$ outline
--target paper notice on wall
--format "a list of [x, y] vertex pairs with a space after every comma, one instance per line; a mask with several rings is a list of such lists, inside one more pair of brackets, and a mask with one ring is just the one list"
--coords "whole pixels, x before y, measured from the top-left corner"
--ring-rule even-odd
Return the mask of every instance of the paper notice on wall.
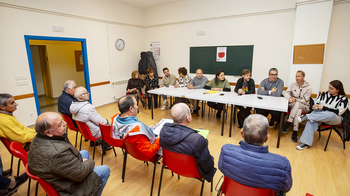
[[216, 56], [217, 62], [226, 62], [227, 47], [217, 47], [217, 58]]
[[150, 45], [150, 50], [152, 51], [154, 59], [157, 61], [158, 60], [160, 60], [160, 42], [151, 42]]

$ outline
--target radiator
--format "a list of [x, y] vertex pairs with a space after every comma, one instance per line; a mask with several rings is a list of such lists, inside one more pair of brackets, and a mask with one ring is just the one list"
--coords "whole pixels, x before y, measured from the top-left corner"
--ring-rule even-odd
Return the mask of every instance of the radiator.
[[115, 99], [117, 100], [123, 96], [126, 95], [126, 90], [128, 82], [128, 80], [125, 80], [121, 81], [116, 81], [111, 84], [113, 84], [114, 98]]

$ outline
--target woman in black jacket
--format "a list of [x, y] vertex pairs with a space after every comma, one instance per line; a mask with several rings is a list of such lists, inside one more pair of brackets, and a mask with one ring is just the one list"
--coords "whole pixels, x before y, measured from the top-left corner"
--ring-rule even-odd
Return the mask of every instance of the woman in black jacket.
[[[254, 80], [249, 77], [251, 77], [251, 73], [249, 69], [244, 69], [242, 72], [242, 78], [238, 79], [237, 83], [234, 90], [238, 95], [251, 94], [255, 94], [255, 84]], [[238, 127], [241, 128], [243, 127], [243, 123], [246, 117], [247, 117], [251, 114], [250, 112], [252, 108], [251, 107], [239, 106], [234, 106], [237, 107], [239, 110], [238, 114], [237, 112]]]

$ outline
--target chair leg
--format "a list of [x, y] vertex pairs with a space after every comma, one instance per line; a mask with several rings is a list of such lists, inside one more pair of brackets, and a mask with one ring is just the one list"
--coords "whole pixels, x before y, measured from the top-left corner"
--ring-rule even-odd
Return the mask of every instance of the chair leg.
[[178, 174], [178, 179], [179, 181], [180, 177]]
[[172, 173], [171, 171], [172, 175], [173, 177], [174, 175], [173, 171]]
[[35, 196], [37, 196], [38, 192], [38, 185], [39, 183], [37, 181], [36, 186]]
[[124, 156], [123, 166], [122, 175], [122, 182], [124, 182], [125, 176], [126, 165], [127, 159], [127, 154], [125, 151]]
[[78, 134], [78, 130], [76, 133], [75, 148], [77, 147], [77, 142]]
[[11, 153], [11, 159], [10, 172], [10, 177], [12, 175], [13, 167], [13, 155]]
[[117, 156], [116, 153], [114, 146], [113, 149], [115, 156]]
[[20, 165], [21, 159], [19, 159], [18, 162], [17, 176], [18, 178], [19, 174], [20, 170]]
[[203, 177], [202, 182], [201, 191], [200, 196], [204, 195], [203, 194], [203, 191], [205, 179]]
[[211, 192], [213, 192], [213, 179], [211, 182]]
[[27, 196], [31, 195], [30, 194], [30, 189], [31, 179], [30, 177], [28, 181], [28, 185]]
[[81, 151], [82, 142], [82, 138], [83, 136], [81, 134], [81, 138], [79, 151]]
[[331, 137], [331, 134], [333, 129], [331, 129], [328, 137], [324, 151], [326, 151], [330, 137]]
[[[95, 152], [96, 144], [97, 143], [94, 143], [93, 158], [94, 161]], [[96, 141], [95, 140], [95, 142], [96, 142]]]
[[158, 196], [160, 196], [161, 186], [163, 173], [164, 167], [162, 166], [161, 174], [160, 179], [158, 192]]
[[154, 168], [152, 180], [151, 189], [150, 196], [152, 196], [153, 190], [154, 180], [156, 168], [157, 162], [152, 163], [154, 164]]
[[103, 156], [104, 153], [102, 153], [101, 158], [101, 165], [103, 165], [103, 158], [104, 154]]

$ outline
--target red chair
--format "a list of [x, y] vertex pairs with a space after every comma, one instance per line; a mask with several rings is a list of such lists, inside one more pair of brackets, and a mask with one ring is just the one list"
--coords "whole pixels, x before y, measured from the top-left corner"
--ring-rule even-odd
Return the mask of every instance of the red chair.
[[[130, 136], [127, 134], [124, 139], [124, 145], [125, 149], [123, 165], [122, 178], [122, 182], [124, 182], [125, 176], [126, 165], [127, 159], [127, 154], [129, 154], [136, 159], [146, 162], [152, 162], [154, 165], [154, 169], [153, 173], [151, 189], [150, 194], [152, 196], [153, 191], [154, 179], [156, 169], [156, 165], [161, 157], [160, 155], [157, 155], [151, 158], [149, 158], [139, 151], [136, 146], [135, 143], [131, 142], [130, 139], [130, 138], [134, 136]], [[139, 126], [136, 126], [132, 131], [139, 131]]]
[[[158, 196], [160, 195], [161, 185], [162, 181], [163, 171], [164, 168], [169, 169], [173, 172], [179, 175], [192, 178], [195, 178], [201, 181], [202, 183], [200, 195], [204, 194], [203, 193], [204, 184], [205, 180], [200, 174], [198, 170], [197, 164], [195, 160], [194, 156], [191, 156], [183, 154], [172, 152], [167, 150], [163, 148], [162, 150], [163, 154], [163, 162], [160, 179], [159, 185]], [[211, 183], [211, 193], [213, 189], [213, 180]]]
[[[102, 141], [104, 141], [108, 144], [113, 147], [113, 149], [115, 156], [117, 156], [115, 151], [114, 147], [122, 147], [123, 143], [123, 140], [114, 139], [112, 136], [111, 128], [112, 129], [111, 125], [103, 125], [99, 123], [99, 125], [101, 132]], [[102, 153], [101, 164], [102, 166], [103, 164], [103, 155]]]
[[245, 196], [243, 195], [252, 196], [273, 196], [275, 195], [273, 190], [269, 189], [265, 189], [257, 188], [246, 186], [236, 182], [233, 180], [225, 176], [224, 179], [222, 186], [221, 194], [219, 195], [232, 196]]
[[[26, 172], [28, 176], [32, 179], [37, 181], [36, 187], [38, 188], [38, 183], [40, 184], [45, 191], [48, 196], [59, 196], [59, 195], [56, 190], [52, 187], [52, 185], [40, 178], [30, 173], [29, 168], [27, 163], [26, 168]], [[36, 190], [36, 194], [37, 196], [37, 192]]]
[[95, 154], [95, 150], [97, 141], [101, 140], [101, 135], [100, 137], [96, 137], [92, 136], [91, 132], [89, 128], [86, 124], [86, 123], [78, 121], [76, 121], [77, 124], [81, 134], [85, 139], [90, 140], [94, 142], [93, 159], [94, 159]]
[[[13, 155], [10, 149], [10, 145], [11, 143], [8, 139], [1, 137], [0, 138], [0, 139], [11, 155], [10, 171], [10, 176], [12, 175], [13, 163]], [[17, 172], [18, 170], [17, 175], [18, 176], [19, 174], [19, 169], [20, 169], [18, 166]], [[20, 165], [19, 163], [18, 165]]]
[[345, 140], [344, 140], [342, 135], [337, 128], [338, 127], [342, 127], [342, 124], [336, 125], [331, 125], [321, 124], [318, 129], [319, 133], [319, 139], [321, 136], [321, 132], [323, 131], [330, 130], [330, 132], [325, 146], [324, 151], [326, 151], [330, 137], [331, 137], [332, 130], [333, 130], [339, 135], [342, 140], [343, 144], [343, 149], [345, 149]]
[[[13, 156], [14, 156], [22, 160], [24, 166], [26, 167], [27, 163], [28, 165], [27, 159], [28, 155], [26, 151], [24, 149], [18, 142], [14, 141], [13, 141], [10, 146], [10, 150]], [[27, 195], [29, 196], [30, 190], [30, 180], [29, 178], [28, 185], [28, 190]], [[19, 172], [19, 168], [18, 166], [18, 170]], [[19, 174], [16, 175], [19, 176]]]
[[[76, 146], [77, 148], [77, 141], [79, 129], [76, 127], [74, 125], [70, 117], [61, 113], [63, 120], [66, 122], [69, 129], [76, 132], [75, 148]], [[78, 150], [81, 150], [82, 139], [82, 135], [81, 134], [80, 149]]]

